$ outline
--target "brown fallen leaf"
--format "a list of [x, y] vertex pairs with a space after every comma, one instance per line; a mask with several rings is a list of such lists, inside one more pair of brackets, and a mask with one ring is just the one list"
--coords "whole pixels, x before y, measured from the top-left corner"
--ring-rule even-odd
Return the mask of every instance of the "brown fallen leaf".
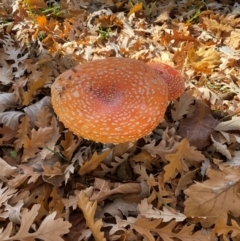
[[[190, 166], [195, 165], [206, 158], [204, 156], [200, 151], [195, 151], [195, 147], [191, 147], [187, 139], [185, 137], [177, 146], [177, 151], [174, 153], [165, 155], [165, 158], [170, 162], [164, 168], [165, 171], [164, 176], [164, 182], [174, 178], [176, 174], [177, 173], [181, 173], [183, 169], [184, 164], [186, 169], [186, 164]], [[189, 170], [184, 170], [187, 171]]]
[[35, 204], [31, 209], [32, 210], [26, 210], [28, 209], [23, 210], [21, 217], [21, 225], [17, 232], [14, 236], [11, 236], [12, 231], [13, 227], [13, 223], [9, 222], [7, 226], [4, 230], [2, 228], [0, 231], [0, 240], [2, 241], [15, 240], [29, 240], [40, 239], [46, 241], [52, 241], [54, 236], [54, 241], [62, 241], [64, 240], [60, 237], [64, 234], [68, 233], [71, 226], [71, 224], [67, 221], [63, 221], [63, 219], [62, 218], [56, 219], [55, 220], [56, 212], [54, 212], [46, 217], [45, 218], [42, 222], [39, 228], [34, 232], [29, 232], [31, 227], [33, 224], [34, 220], [38, 214], [38, 209], [39, 211], [40, 206], [39, 204]]
[[90, 201], [89, 199], [84, 192], [85, 191], [81, 191], [78, 197], [78, 207], [82, 210], [84, 217], [86, 221], [86, 225], [90, 228], [91, 231], [95, 241], [106, 241], [104, 234], [101, 230], [101, 229], [103, 225], [102, 219], [98, 219], [97, 221], [94, 220], [94, 216], [96, 212], [97, 206], [97, 201]]
[[35, 157], [36, 153], [40, 151], [39, 148], [41, 148], [45, 147], [45, 144], [49, 138], [52, 133], [52, 128], [50, 127], [47, 127], [43, 128], [39, 128], [38, 130], [32, 129], [31, 134], [31, 138], [28, 137], [28, 135], [24, 141], [24, 149], [22, 158], [22, 162], [26, 162], [29, 158], [31, 158]]
[[83, 175], [92, 171], [96, 169], [103, 160], [104, 162], [104, 160], [107, 156], [112, 150], [110, 149], [98, 155], [95, 151], [94, 153], [89, 161], [85, 162], [81, 167], [78, 174]]
[[210, 109], [207, 105], [200, 101], [197, 101], [195, 106], [195, 110], [193, 111], [191, 115], [186, 118], [180, 120], [179, 128], [180, 129], [176, 132], [183, 137], [188, 139], [191, 145], [196, 147], [200, 150], [202, 149], [210, 143], [210, 135], [214, 130], [215, 126], [217, 125], [218, 121], [214, 119], [210, 111]]
[[94, 187], [94, 192], [92, 196], [91, 195], [91, 200], [96, 200], [99, 202], [103, 201], [104, 200], [110, 196], [114, 194], [136, 194], [136, 195], [141, 193], [141, 187], [140, 183], [123, 183], [125, 184], [119, 183], [112, 183], [109, 181], [98, 178], [95, 178]]
[[224, 241], [228, 241], [229, 239], [229, 235], [232, 238], [239, 237], [240, 233], [240, 228], [239, 223], [238, 223], [233, 219], [230, 220], [231, 225], [227, 225], [227, 224], [224, 219], [219, 218], [214, 227], [212, 231], [212, 234], [216, 234], [218, 236], [222, 236]]
[[223, 218], [225, 223], [228, 217], [228, 213], [231, 212], [235, 216], [240, 216], [240, 204], [239, 206], [240, 199], [238, 191], [240, 182], [240, 168], [227, 167], [222, 169], [222, 171], [212, 170], [207, 171], [207, 175], [209, 179], [201, 183], [197, 182], [186, 190], [184, 192], [188, 197], [184, 204], [185, 206], [184, 214], [190, 217], [191, 216], [202, 218], [201, 223], [204, 227], [209, 227], [216, 223], [219, 218]]

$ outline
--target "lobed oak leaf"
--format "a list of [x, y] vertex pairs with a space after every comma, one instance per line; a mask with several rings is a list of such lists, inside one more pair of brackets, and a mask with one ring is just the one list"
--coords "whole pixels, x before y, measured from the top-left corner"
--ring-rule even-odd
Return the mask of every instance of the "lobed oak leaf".
[[186, 216], [178, 211], [171, 212], [169, 209], [171, 209], [163, 206], [163, 210], [161, 210], [154, 208], [152, 204], [148, 204], [147, 198], [146, 198], [142, 200], [140, 204], [138, 204], [138, 208], [140, 216], [151, 219], [161, 219], [163, 223], [164, 222], [168, 222], [173, 219], [177, 220], [176, 221], [176, 222], [180, 222], [186, 219]]
[[33, 168], [25, 165], [19, 165], [19, 166], [22, 170], [22, 172], [12, 176], [15, 177], [9, 181], [9, 185], [16, 188], [18, 187], [28, 179], [27, 183], [29, 184], [31, 183], [35, 183], [40, 176], [41, 174], [37, 172], [34, 171]]
[[181, 173], [182, 169], [182, 160], [184, 157], [185, 156], [190, 156], [189, 149], [190, 146], [188, 141], [185, 137], [177, 146], [177, 151], [173, 154], [166, 154], [165, 157], [170, 163], [165, 166], [164, 168], [165, 172], [164, 177], [164, 182], [174, 178], [176, 174], [176, 172]]
[[238, 191], [240, 182], [240, 168], [225, 167], [227, 168], [222, 168], [222, 171], [212, 170], [207, 171], [207, 175], [209, 179], [201, 183], [197, 182], [186, 190], [184, 192], [188, 197], [184, 204], [185, 204], [185, 208], [184, 213], [186, 216], [197, 217], [203, 217], [201, 224], [205, 227], [209, 227], [215, 223], [216, 223], [219, 218], [223, 218], [226, 223], [228, 216], [228, 212], [235, 216], [240, 216], [240, 207], [239, 205], [240, 199]]
[[58, 127], [59, 122], [57, 121], [56, 117], [53, 117], [50, 124], [51, 128], [53, 129], [52, 134], [48, 141], [46, 143], [46, 148], [42, 149], [40, 153], [41, 158], [42, 160], [49, 159], [54, 155], [54, 151], [56, 147], [56, 144], [61, 135], [60, 136], [59, 129], [59, 125]]
[[2, 207], [3, 203], [4, 203], [8, 201], [17, 191], [17, 189], [12, 188], [5, 186], [7, 187], [3, 187], [3, 183], [4, 182], [0, 183], [0, 204]]
[[68, 131], [64, 133], [65, 140], [61, 140], [61, 145], [63, 148], [62, 154], [69, 160], [71, 160], [73, 154], [76, 149], [80, 143], [81, 141], [81, 139], [74, 136], [72, 132]]
[[27, 137], [24, 141], [24, 147], [22, 159], [22, 162], [26, 162], [29, 158], [31, 158], [35, 157], [36, 153], [40, 151], [39, 147], [40, 148], [41, 148], [45, 147], [46, 143], [45, 145], [46, 142], [49, 138], [52, 133], [52, 128], [50, 127], [46, 127], [44, 128], [40, 128], [36, 131], [35, 129], [32, 129], [31, 134], [31, 138]]
[[217, 236], [221, 236], [223, 237], [223, 241], [228, 241], [229, 239], [229, 235], [231, 238], [235, 238], [236, 236], [240, 236], [240, 227], [238, 223], [235, 220], [231, 219], [230, 221], [231, 225], [227, 225], [227, 224], [224, 219], [220, 218], [219, 218], [216, 223], [212, 231], [212, 234], [216, 234]]
[[15, 150], [18, 151], [19, 151], [19, 150], [22, 146], [27, 138], [28, 138], [28, 134], [30, 133], [30, 120], [28, 116], [26, 115], [24, 115], [20, 120], [21, 124], [19, 124], [17, 134], [17, 138], [14, 143], [15, 145]]
[[39, 204], [35, 204], [30, 211], [25, 209], [22, 213], [21, 224], [19, 229], [17, 233], [13, 236], [11, 236], [13, 226], [12, 222], [9, 222], [9, 223], [5, 229], [6, 230], [1, 229], [0, 232], [0, 238], [2, 241], [13, 240], [24, 240], [39, 239], [46, 241], [52, 241], [54, 240], [59, 241], [63, 241], [64, 240], [60, 237], [64, 234], [69, 232], [69, 229], [71, 226], [70, 222], [64, 221], [61, 218], [54, 220], [56, 213], [53, 213], [47, 216], [42, 222], [40, 226], [37, 231], [29, 233], [31, 227], [38, 213], [40, 206]]
[[43, 106], [43, 107], [37, 114], [35, 124], [38, 127], [43, 127], [41, 128], [47, 127], [49, 126], [53, 115], [52, 114], [50, 111], [49, 107], [47, 106]]
[[52, 212], [56, 211], [57, 213], [57, 217], [61, 217], [62, 214], [64, 209], [64, 204], [61, 197], [58, 192], [57, 188], [55, 187], [54, 187], [50, 195], [51, 200], [49, 204], [49, 208], [50, 212]]
[[176, 121], [177, 121], [183, 118], [184, 115], [188, 113], [190, 106], [194, 101], [193, 95], [193, 91], [187, 91], [183, 93], [179, 99], [180, 100], [175, 100], [173, 103], [173, 109], [171, 110], [172, 118]]
[[102, 161], [104, 161], [107, 156], [109, 155], [112, 150], [110, 148], [109, 150], [102, 152], [104, 153], [102, 153], [98, 155], [95, 151], [94, 153], [89, 161], [85, 162], [81, 167], [78, 174], [83, 175], [92, 171], [96, 169]]
[[55, 163], [52, 167], [52, 168], [46, 165], [42, 165], [43, 171], [43, 175], [48, 177], [51, 178], [52, 178], [59, 175], [63, 175], [62, 167], [58, 161], [57, 163]]
[[51, 98], [49, 96], [45, 96], [39, 101], [26, 107], [23, 109], [26, 114], [30, 119], [32, 126], [34, 126], [37, 119], [36, 118], [39, 112], [46, 106], [50, 108], [51, 108]]
[[8, 84], [12, 83], [13, 80], [12, 67], [8, 65], [8, 63], [4, 60], [2, 56], [0, 58], [0, 77], [1, 75], [0, 83], [4, 85], [8, 85]]
[[95, 178], [94, 187], [94, 192], [92, 196], [91, 195], [91, 200], [96, 200], [99, 202], [103, 201], [104, 200], [110, 196], [116, 194], [134, 194], [134, 195], [142, 193], [141, 192], [141, 185], [138, 183], [123, 183], [125, 184], [119, 183], [112, 183], [109, 181], [103, 179], [97, 178]]
[[89, 199], [83, 191], [81, 191], [78, 197], [78, 207], [82, 210], [84, 217], [86, 221], [86, 225], [90, 228], [91, 231], [95, 241], [106, 241], [104, 234], [101, 230], [101, 228], [103, 225], [102, 219], [98, 219], [97, 221], [94, 220], [94, 216], [96, 212], [97, 206], [97, 201], [90, 201]]
[[151, 241], [155, 241], [157, 235], [163, 239], [161, 240], [168, 241], [172, 241], [177, 239], [183, 241], [191, 240], [192, 241], [202, 241], [209, 240], [210, 236], [209, 234], [205, 235], [200, 231], [194, 232], [195, 225], [191, 224], [192, 225], [186, 225], [181, 228], [179, 232], [176, 231], [177, 222], [172, 221], [165, 226], [161, 226], [161, 219], [154, 219], [154, 220], [143, 218], [138, 217], [137, 219], [129, 217], [128, 216], [127, 220], [123, 220], [117, 224], [121, 227], [124, 227], [128, 225], [129, 225], [134, 229], [140, 234], [147, 238], [147, 240]]
[[28, 91], [23, 94], [23, 103], [21, 103], [25, 106], [29, 105], [33, 97], [35, 91], [36, 91], [43, 87], [43, 85], [46, 83], [46, 79], [42, 78], [39, 78], [38, 80], [31, 84]]

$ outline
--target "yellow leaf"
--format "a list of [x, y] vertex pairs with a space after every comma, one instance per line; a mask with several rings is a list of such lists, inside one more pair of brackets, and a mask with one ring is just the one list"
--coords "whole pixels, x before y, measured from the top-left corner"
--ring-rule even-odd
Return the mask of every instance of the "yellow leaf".
[[46, 81], [46, 79], [41, 78], [39, 79], [31, 85], [29, 90], [28, 91], [24, 93], [23, 100], [23, 105], [29, 105], [30, 102], [33, 96], [34, 92], [41, 88], [45, 83]]
[[92, 232], [95, 241], [106, 241], [105, 237], [104, 239], [104, 234], [105, 233], [101, 232], [101, 228], [103, 225], [102, 219], [97, 220], [95, 223], [94, 218], [94, 217], [97, 207], [97, 201], [90, 201], [88, 197], [85, 195], [84, 191], [81, 191], [78, 197], [78, 207], [82, 210], [84, 217], [86, 221], [86, 224]]
[[139, 12], [143, 9], [143, 5], [140, 1], [140, 3], [135, 4], [130, 10], [128, 14], [128, 18], [131, 14]]
[[196, 52], [195, 48], [191, 48], [188, 52], [187, 61], [187, 65], [188, 65], [195, 69], [196, 71], [206, 73], [211, 73], [213, 69], [221, 63], [220, 58], [220, 53], [214, 50], [214, 48], [205, 49], [207, 48], [205, 47], [200, 47]]
[[108, 150], [104, 152], [99, 155], [95, 152], [89, 161], [85, 163], [82, 165], [80, 171], [79, 169], [79, 174], [82, 175], [83, 175], [92, 171], [96, 169], [98, 165], [102, 162], [111, 151], [111, 149]]

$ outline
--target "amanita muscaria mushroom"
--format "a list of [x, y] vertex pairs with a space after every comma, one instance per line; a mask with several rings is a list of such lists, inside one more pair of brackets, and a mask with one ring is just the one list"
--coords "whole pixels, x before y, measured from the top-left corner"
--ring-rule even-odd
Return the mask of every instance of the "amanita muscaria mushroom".
[[168, 86], [168, 100], [171, 101], [176, 99], [184, 92], [185, 86], [185, 82], [183, 78], [179, 73], [179, 72], [170, 66], [166, 64], [158, 62], [148, 62], [147, 64], [158, 72], [158, 73], [167, 84]]
[[59, 76], [53, 84], [51, 90], [53, 107], [60, 120], [74, 133], [84, 138], [104, 143], [119, 143], [136, 140], [150, 133], [159, 123], [163, 119], [168, 103], [168, 87], [166, 83], [158, 73], [146, 64], [140, 61], [131, 59], [114, 57], [101, 60], [97, 60], [79, 65], [65, 72]]

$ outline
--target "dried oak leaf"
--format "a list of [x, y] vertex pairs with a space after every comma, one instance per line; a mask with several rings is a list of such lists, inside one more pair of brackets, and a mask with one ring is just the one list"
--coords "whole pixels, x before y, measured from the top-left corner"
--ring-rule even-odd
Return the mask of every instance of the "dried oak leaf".
[[2, 129], [0, 126], [0, 134], [2, 137], [0, 139], [0, 144], [1, 146], [3, 142], [9, 141], [14, 138], [16, 137], [16, 131], [13, 130], [7, 126], [3, 126]]
[[30, 134], [30, 129], [31, 125], [30, 124], [30, 120], [28, 116], [26, 115], [24, 115], [20, 120], [21, 124], [19, 124], [17, 134], [17, 138], [14, 143], [15, 145], [15, 150], [18, 151], [19, 151], [20, 147], [21, 149], [25, 141], [28, 137], [29, 132]]
[[[0, 104], [1, 102], [0, 108], [0, 112], [2, 112], [7, 109], [10, 108], [15, 107], [16, 105], [16, 97], [14, 93], [0, 93]], [[1, 72], [0, 74], [1, 78], [2, 78]]]
[[38, 80], [33, 83], [31, 83], [29, 88], [28, 91], [23, 94], [23, 103], [21, 103], [25, 106], [29, 105], [33, 97], [34, 93], [35, 92], [41, 88], [42, 88], [45, 83], [46, 83], [46, 79], [42, 78], [39, 78]]
[[[199, 151], [195, 151], [195, 147], [190, 147], [190, 145], [187, 139], [185, 137], [177, 146], [177, 151], [174, 153], [165, 155], [165, 158], [170, 162], [164, 168], [165, 171], [164, 176], [164, 182], [174, 178], [176, 174], [177, 173], [181, 173], [184, 165], [186, 169], [186, 164], [189, 165], [189, 164], [194, 165], [199, 164], [197, 163], [205, 159], [204, 155]], [[189, 170], [184, 170], [187, 171]]]
[[102, 219], [98, 219], [97, 221], [94, 220], [94, 216], [96, 212], [97, 206], [97, 201], [90, 201], [89, 199], [84, 192], [85, 191], [81, 191], [78, 197], [78, 207], [82, 210], [84, 217], [86, 221], [86, 225], [89, 227], [91, 231], [95, 241], [106, 241], [104, 234], [101, 230], [101, 229], [103, 225]]
[[213, 145], [216, 149], [219, 152], [230, 160], [232, 157], [231, 153], [228, 149], [227, 145], [223, 144], [222, 143], [215, 140], [213, 136], [214, 135], [211, 135], [211, 139], [213, 143]]
[[110, 196], [116, 194], [131, 194], [136, 195], [141, 193], [141, 184], [139, 183], [123, 183], [125, 184], [119, 183], [112, 183], [109, 181], [103, 179], [97, 178], [95, 178], [94, 187], [94, 192], [92, 196], [91, 195], [91, 200], [96, 200], [99, 202], [103, 201], [104, 200]]
[[17, 191], [17, 189], [12, 188], [5, 186], [7, 187], [3, 187], [3, 183], [4, 182], [0, 183], [0, 206], [1, 206], [11, 198]]
[[230, 221], [231, 225], [227, 225], [227, 224], [224, 219], [219, 218], [212, 231], [212, 233], [218, 235], [216, 236], [221, 236], [222, 234], [223, 241], [228, 241], [229, 239], [229, 235], [232, 239], [235, 238], [237, 235], [239, 238], [240, 234], [240, 228], [239, 223], [238, 223], [234, 220], [233, 219]]
[[201, 222], [204, 227], [209, 227], [216, 223], [219, 218], [223, 218], [225, 222], [227, 221], [228, 213], [230, 213], [235, 216], [240, 216], [240, 204], [239, 206], [240, 199], [239, 195], [240, 177], [240, 168], [235, 168], [227, 167], [222, 169], [222, 171], [210, 170], [206, 173], [209, 179], [201, 183], [197, 182], [186, 190], [184, 192], [188, 197], [184, 204], [185, 204], [185, 208], [184, 213], [186, 216], [197, 217], [203, 217]]
[[45, 147], [46, 143], [50, 137], [50, 136], [52, 133], [52, 128], [50, 127], [47, 127], [43, 128], [39, 128], [38, 130], [32, 129], [31, 134], [31, 138], [28, 137], [28, 135], [24, 141], [24, 149], [22, 158], [22, 162], [26, 162], [29, 158], [31, 158], [35, 157], [36, 153], [40, 151], [39, 147], [40, 148], [41, 148]]
[[102, 153], [98, 155], [95, 151], [94, 153], [89, 161], [85, 162], [81, 167], [78, 174], [83, 175], [92, 171], [96, 169], [102, 161], [104, 161], [107, 156], [112, 150], [110, 148], [109, 150], [102, 152], [104, 153]]
[[180, 120], [179, 129], [177, 132], [177, 134], [189, 140], [190, 144], [196, 147], [200, 150], [207, 146], [210, 142], [210, 135], [214, 130], [215, 126], [217, 125], [218, 121], [214, 119], [210, 111], [210, 108], [204, 103], [200, 101], [197, 101], [195, 106], [195, 110], [191, 113], [191, 115], [186, 118]]
[[61, 145], [63, 148], [62, 154], [69, 160], [71, 160], [73, 154], [76, 149], [80, 143], [81, 139], [77, 139], [73, 134], [72, 132], [68, 131], [64, 133], [64, 140], [61, 140]]
[[172, 210], [175, 212], [171, 212], [169, 209], [171, 208], [167, 208], [163, 206], [163, 210], [160, 210], [156, 208], [154, 208], [152, 204], [148, 204], [147, 198], [146, 198], [142, 200], [140, 204], [138, 204], [138, 209], [141, 216], [146, 218], [153, 219], [162, 219], [162, 222], [168, 222], [175, 218], [176, 222], [180, 222], [186, 219], [186, 216], [178, 211]]
[[8, 182], [10, 186], [17, 188], [18, 187], [28, 179], [27, 183], [29, 184], [31, 183], [35, 183], [41, 174], [37, 172], [34, 171], [33, 168], [25, 165], [20, 165], [19, 167], [21, 168], [23, 172], [19, 173], [15, 175], [12, 176], [15, 177]]
[[60, 237], [64, 234], [68, 233], [71, 226], [71, 224], [67, 221], [63, 221], [63, 219], [62, 218], [54, 219], [56, 215], [56, 211], [46, 217], [45, 218], [42, 222], [39, 228], [34, 232], [29, 233], [30, 229], [33, 224], [35, 218], [37, 217], [40, 206], [39, 204], [35, 204], [30, 211], [25, 209], [22, 213], [21, 224], [21, 225], [16, 234], [12, 236], [11, 235], [13, 228], [13, 223], [11, 222], [10, 221], [4, 231], [2, 228], [0, 231], [0, 240], [2, 241], [15, 240], [29, 240], [40, 239], [46, 241], [53, 241], [51, 240], [59, 241], [63, 241], [64, 240]]
[[149, 219], [137, 217], [139, 218], [135, 219], [137, 218], [128, 217], [127, 220], [121, 220], [118, 225], [121, 227], [126, 227], [128, 224], [140, 234], [145, 237], [150, 241], [155, 241], [156, 239], [156, 235], [157, 235], [163, 239], [161, 240], [168, 241], [172, 241], [176, 240], [176, 238], [179, 240], [185, 241], [189, 240], [194, 241], [198, 241], [209, 240], [210, 238], [210, 234], [204, 235], [200, 230], [194, 233], [194, 231], [195, 225], [192, 224], [183, 226], [182, 229], [181, 228], [179, 232], [176, 232], [176, 228], [177, 224], [175, 221], [172, 221], [165, 226], [163, 228], [161, 224], [162, 223], [161, 219]]
[[220, 131], [227, 131], [240, 130], [240, 117], [236, 116], [233, 116], [231, 120], [227, 121], [221, 122], [215, 127], [215, 130]]
[[194, 100], [193, 95], [193, 91], [185, 91], [182, 96], [177, 100], [173, 101], [173, 107], [171, 111], [172, 116], [173, 120], [177, 121], [181, 119], [182, 119], [183, 116], [188, 113], [190, 106], [193, 102]]

